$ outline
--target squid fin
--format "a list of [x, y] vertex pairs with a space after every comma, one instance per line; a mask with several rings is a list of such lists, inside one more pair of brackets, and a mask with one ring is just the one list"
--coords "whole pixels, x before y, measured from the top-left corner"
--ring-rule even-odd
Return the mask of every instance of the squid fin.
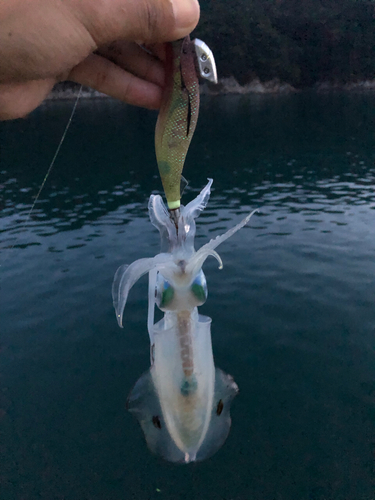
[[215, 390], [210, 424], [205, 437], [197, 453], [196, 460], [200, 461], [208, 458], [217, 452], [224, 443], [229, 433], [231, 425], [230, 409], [231, 403], [234, 398], [238, 393], [238, 387], [232, 376], [227, 374], [219, 368], [215, 368]]
[[127, 408], [137, 419], [143, 431], [149, 449], [152, 452], [171, 462], [179, 462], [183, 463], [185, 459], [184, 453], [178, 448], [170, 436], [165, 422], [162, 413], [157, 392], [154, 385], [151, 373], [152, 368], [140, 377], [133, 388], [128, 397], [127, 404]]
[[[152, 368], [142, 375], [133, 388], [128, 398], [127, 408], [137, 419], [144, 433], [148, 447], [154, 453], [171, 462], [186, 463], [186, 456], [175, 444], [168, 431], [162, 412], [157, 392], [154, 385], [151, 372]], [[201, 461], [211, 456], [219, 450], [228, 436], [231, 424], [230, 409], [231, 402], [238, 392], [238, 387], [231, 376], [216, 367], [215, 374], [215, 390], [210, 423], [205, 437], [198, 451], [194, 460]]]

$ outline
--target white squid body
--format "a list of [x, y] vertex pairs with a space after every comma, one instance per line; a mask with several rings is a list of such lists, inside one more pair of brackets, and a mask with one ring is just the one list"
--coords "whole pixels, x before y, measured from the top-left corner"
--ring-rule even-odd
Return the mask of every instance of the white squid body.
[[[223, 235], [215, 238], [195, 252], [194, 248], [195, 220], [208, 202], [212, 180], [194, 200], [181, 210], [177, 231], [160, 196], [150, 196], [149, 213], [152, 224], [160, 231], [162, 252], [153, 258], [137, 260], [129, 266], [125, 265], [117, 269], [112, 288], [113, 301], [118, 322], [122, 328], [122, 317], [129, 290], [143, 274], [149, 273], [149, 299], [148, 328], [151, 344], [151, 368], [136, 383], [128, 398], [128, 408], [138, 419], [145, 435], [148, 446], [155, 453], [172, 462], [188, 462], [202, 460], [212, 455], [222, 446], [229, 432], [231, 422], [229, 410], [231, 401], [238, 392], [238, 388], [232, 377], [214, 366], [210, 331], [211, 319], [198, 314], [197, 306], [202, 305], [207, 297], [207, 288], [202, 266], [208, 255], [214, 256], [222, 267], [221, 259], [214, 249], [246, 224], [254, 211], [241, 222]], [[165, 314], [162, 320], [154, 325], [154, 311], [155, 303]]]

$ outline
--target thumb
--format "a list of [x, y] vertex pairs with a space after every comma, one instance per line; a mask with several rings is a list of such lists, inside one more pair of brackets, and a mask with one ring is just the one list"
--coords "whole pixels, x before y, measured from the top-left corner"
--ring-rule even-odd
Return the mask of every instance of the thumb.
[[80, 20], [99, 47], [113, 41], [122, 39], [147, 43], [170, 41], [182, 38], [190, 33], [198, 23], [200, 10], [198, 0], [98, 0], [94, 2], [90, 0], [83, 0], [75, 2], [75, 6], [80, 12]]

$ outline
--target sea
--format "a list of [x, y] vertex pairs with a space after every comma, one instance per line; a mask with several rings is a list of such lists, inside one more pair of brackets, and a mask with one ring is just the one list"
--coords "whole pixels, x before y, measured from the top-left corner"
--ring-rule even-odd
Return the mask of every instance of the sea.
[[185, 205], [196, 196], [210, 177], [214, 179], [210, 201], [197, 221], [196, 249], [239, 222], [253, 209], [259, 209], [244, 229], [217, 248], [225, 266], [219, 271], [215, 259], [207, 259], [204, 268], [208, 285], [208, 299], [199, 311], [212, 318], [211, 331], [215, 365], [233, 376], [240, 389], [231, 409], [232, 427], [225, 445], [208, 461], [183, 465], [171, 464], [149, 453], [137, 420], [126, 409], [126, 398], [137, 380], [150, 366], [147, 326], [147, 277], [132, 287], [124, 315], [124, 329], [117, 326], [110, 289], [117, 267], [141, 258], [159, 254], [159, 235], [148, 219], [147, 205], [150, 194], [163, 194], [154, 153], [155, 112], [139, 109], [108, 99], [81, 99], [50, 175], [45, 177], [72, 111], [73, 101], [49, 101], [24, 119], [0, 123], [0, 500], [375, 500], [375, 92], [304, 92], [285, 95], [202, 96], [199, 122], [183, 170], [189, 183], [182, 200]]

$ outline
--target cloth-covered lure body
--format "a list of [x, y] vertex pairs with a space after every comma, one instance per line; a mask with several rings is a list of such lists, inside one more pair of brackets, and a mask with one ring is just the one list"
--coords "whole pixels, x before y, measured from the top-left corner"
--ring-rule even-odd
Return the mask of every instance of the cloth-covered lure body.
[[[181, 207], [178, 227], [173, 223], [161, 197], [152, 195], [149, 202], [149, 213], [152, 224], [159, 230], [161, 237], [161, 253], [152, 258], [137, 260], [129, 266], [121, 266], [115, 274], [112, 292], [118, 323], [122, 327], [122, 316], [130, 288], [143, 275], [149, 272], [149, 296], [148, 329], [151, 345], [151, 368], [138, 380], [129, 396], [128, 408], [138, 419], [145, 435], [148, 446], [155, 453], [172, 462], [188, 462], [202, 460], [214, 454], [223, 444], [229, 432], [231, 422], [229, 410], [231, 402], [238, 390], [233, 378], [214, 366], [210, 331], [211, 319], [198, 314], [198, 307], [204, 303], [207, 297], [207, 286], [202, 266], [208, 256], [214, 256], [222, 267], [221, 259], [214, 249], [247, 223], [252, 214], [226, 233], [210, 241], [196, 252], [194, 248], [195, 220], [208, 202], [212, 180], [208, 184], [197, 197], [185, 207]], [[164, 318], [154, 325], [154, 313], [155, 303], [164, 313]]]

